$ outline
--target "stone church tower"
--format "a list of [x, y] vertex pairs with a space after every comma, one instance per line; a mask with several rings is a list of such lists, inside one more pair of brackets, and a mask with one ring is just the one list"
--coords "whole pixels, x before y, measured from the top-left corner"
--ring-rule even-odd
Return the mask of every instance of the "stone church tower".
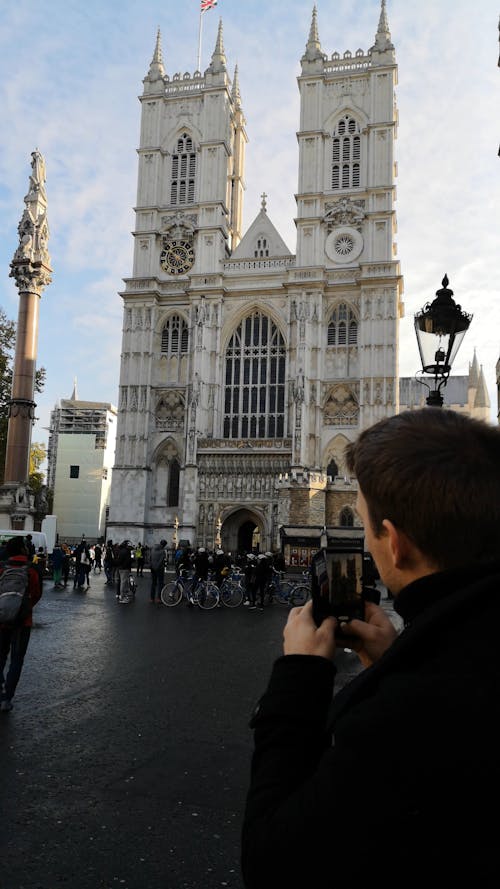
[[395, 100], [396, 65], [384, 0], [372, 49], [327, 56], [321, 48], [315, 8], [300, 73], [299, 176], [297, 187], [296, 256], [291, 253], [268, 216], [265, 194], [259, 214], [241, 237], [246, 131], [237, 70], [229, 76], [220, 23], [215, 49], [206, 73], [166, 75], [159, 36], [143, 91], [133, 275], [126, 280], [117, 444], [107, 537], [157, 542], [161, 537], [212, 547], [221, 538], [224, 549], [284, 550], [288, 561], [307, 563], [325, 525], [328, 534], [357, 523], [353, 513], [354, 487], [345, 476], [343, 448], [364, 427], [398, 410], [398, 327], [402, 282], [393, 239], [396, 228], [394, 143], [397, 123]]

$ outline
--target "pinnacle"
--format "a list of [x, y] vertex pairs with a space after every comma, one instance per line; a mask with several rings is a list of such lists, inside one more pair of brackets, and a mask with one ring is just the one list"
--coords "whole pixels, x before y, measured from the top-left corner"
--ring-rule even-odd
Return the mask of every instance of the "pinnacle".
[[389, 28], [386, 5], [386, 0], [381, 0], [381, 8], [377, 32], [375, 42], [374, 49], [383, 52], [387, 50], [394, 50], [394, 47], [391, 41], [391, 34]]
[[148, 74], [151, 79], [155, 80], [163, 77], [165, 73], [162, 56], [161, 37], [161, 33], [160, 28], [158, 28], [154, 52]]
[[219, 21], [218, 31], [215, 49], [212, 55], [210, 67], [212, 73], [217, 73], [226, 70], [226, 59], [223, 41], [223, 32], [222, 17]]

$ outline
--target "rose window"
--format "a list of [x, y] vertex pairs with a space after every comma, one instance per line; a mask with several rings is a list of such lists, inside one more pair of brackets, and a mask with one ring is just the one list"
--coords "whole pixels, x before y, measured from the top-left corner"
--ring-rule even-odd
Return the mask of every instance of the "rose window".
[[347, 256], [352, 252], [354, 247], [354, 243], [353, 239], [350, 235], [346, 234], [342, 234], [336, 239], [335, 244], [335, 249], [336, 253], [340, 256]]

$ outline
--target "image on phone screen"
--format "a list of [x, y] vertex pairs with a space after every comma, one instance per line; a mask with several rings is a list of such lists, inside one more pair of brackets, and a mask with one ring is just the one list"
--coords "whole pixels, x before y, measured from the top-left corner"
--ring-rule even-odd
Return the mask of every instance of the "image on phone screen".
[[313, 615], [316, 623], [320, 623], [326, 616], [333, 615], [340, 621], [348, 621], [354, 618], [363, 618], [364, 612], [363, 587], [363, 541], [353, 541], [344, 548], [326, 548], [317, 553], [313, 560], [312, 585]]

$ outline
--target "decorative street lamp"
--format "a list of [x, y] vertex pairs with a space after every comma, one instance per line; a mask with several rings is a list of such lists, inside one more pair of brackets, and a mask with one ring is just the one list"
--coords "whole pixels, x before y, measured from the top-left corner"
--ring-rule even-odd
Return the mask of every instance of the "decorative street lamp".
[[216, 526], [217, 528], [217, 532], [215, 540], [215, 543], [216, 547], [220, 549], [222, 544], [221, 532], [222, 526], [222, 521], [220, 515], [219, 515]]
[[436, 299], [424, 306], [414, 317], [415, 328], [423, 371], [417, 373], [428, 374], [429, 383], [423, 378], [416, 377], [430, 391], [425, 403], [429, 406], [442, 406], [443, 402], [441, 390], [447, 383], [455, 356], [470, 325], [473, 316], [462, 310], [461, 306], [455, 303], [452, 290], [448, 288], [449, 281], [446, 273], [442, 281], [443, 288], [436, 292]]

